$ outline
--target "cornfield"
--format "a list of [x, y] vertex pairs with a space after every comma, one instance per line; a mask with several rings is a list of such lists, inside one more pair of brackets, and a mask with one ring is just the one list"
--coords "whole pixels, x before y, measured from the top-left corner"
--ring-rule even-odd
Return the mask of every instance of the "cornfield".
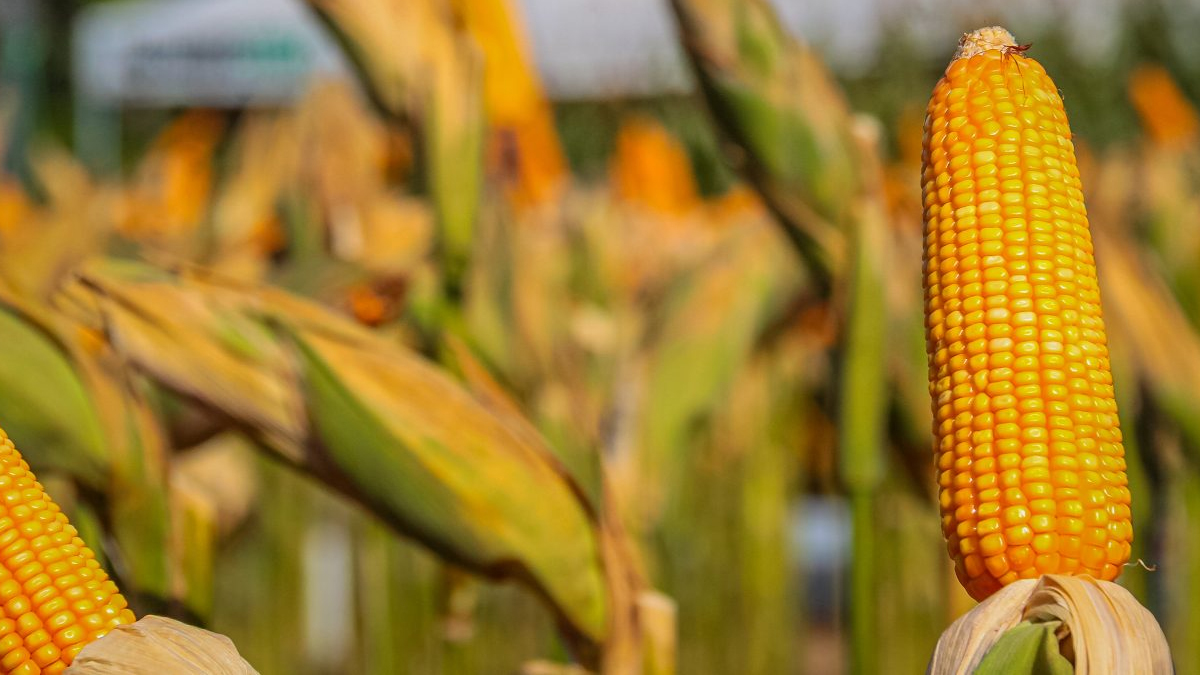
[[[118, 171], [97, 171], [60, 141], [22, 141], [18, 97], [0, 88], [0, 122], [11, 152], [0, 182], [0, 432], [48, 496], [86, 547], [136, 616], [162, 615], [224, 635], [258, 673], [634, 674], [955, 672], [967, 662], [942, 646], [969, 633], [955, 619], [992, 614], [1015, 643], [1038, 645], [1055, 668], [1087, 671], [1082, 642], [1060, 654], [1053, 630], [1086, 630], [1062, 616], [1099, 591], [1060, 574], [1087, 572], [1123, 586], [1097, 586], [1131, 627], [1161, 625], [1177, 673], [1200, 673], [1197, 631], [1200, 489], [1200, 139], [1195, 71], [1176, 52], [1131, 49], [1119, 63], [1122, 122], [1098, 112], [1100, 92], [1067, 66], [1060, 37], [992, 53], [1010, 79], [996, 100], [1037, 101], [1023, 125], [1052, 125], [1076, 174], [1074, 257], [1096, 267], [1078, 278], [1081, 302], [1105, 306], [1088, 373], [1060, 366], [1094, 390], [1097, 431], [1078, 443], [1105, 444], [1105, 481], [1089, 509], [1060, 495], [1039, 505], [1112, 535], [1094, 545], [1020, 504], [1004, 512], [1007, 549], [988, 536], [986, 503], [948, 501], [969, 481], [1008, 480], [955, 461], [956, 431], [986, 431], [982, 411], [958, 423], [951, 355], [984, 333], [945, 341], [953, 280], [976, 234], [938, 239], [939, 218], [965, 218], [946, 183], [967, 180], [939, 144], [958, 126], [950, 82], [923, 111], [955, 48], [951, 40], [923, 59], [903, 39], [886, 43], [879, 68], [862, 75], [835, 74], [815, 46], [790, 32], [767, 0], [662, 0], [695, 91], [639, 101], [553, 101], [537, 69], [520, 3], [509, 0], [306, 0], [311, 19], [343, 50], [351, 77], [315, 81], [291, 104], [174, 110], [128, 151]], [[1045, 438], [1047, 393], [1010, 432], [1027, 446]], [[977, 146], [969, 179], [981, 183], [1006, 161]], [[13, 633], [27, 609], [0, 621], [0, 667]], [[1150, 32], [1162, 16], [1130, 12], [1130, 24]], [[992, 18], [969, 15], [948, 32], [963, 34]], [[44, 639], [21, 657], [55, 663]], [[985, 336], [1012, 351], [1009, 328]], [[1062, 373], [1040, 361], [1043, 384]], [[981, 650], [971, 663], [1004, 666]], [[1023, 624], [1011, 610], [1031, 596]]]

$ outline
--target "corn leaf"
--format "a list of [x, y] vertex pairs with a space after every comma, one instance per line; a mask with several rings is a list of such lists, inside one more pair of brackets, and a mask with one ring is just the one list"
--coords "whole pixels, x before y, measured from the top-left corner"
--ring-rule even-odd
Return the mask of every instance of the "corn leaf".
[[173, 600], [171, 564], [192, 553], [175, 550], [172, 558], [170, 513], [165, 478], [165, 442], [141, 391], [127, 391], [122, 397], [123, 409], [119, 423], [124, 425], [122, 445], [114, 447], [113, 478], [108, 490], [110, 496], [108, 506], [112, 534], [120, 553], [116, 566], [137, 592], [150, 594], [160, 601]]
[[[843, 481], [850, 490], [861, 492], [873, 490], [882, 480], [884, 472], [882, 451], [886, 441], [886, 410], [888, 403], [886, 392], [886, 351], [889, 344], [885, 292], [888, 275], [886, 250], [887, 218], [881, 199], [879, 165], [868, 161], [865, 165], [870, 190], [853, 205], [852, 221], [853, 249], [846, 298], [846, 319], [840, 404], [839, 435], [839, 470]], [[856, 129], [863, 147], [862, 157], [875, 157], [880, 131], [873, 125], [865, 123]]]

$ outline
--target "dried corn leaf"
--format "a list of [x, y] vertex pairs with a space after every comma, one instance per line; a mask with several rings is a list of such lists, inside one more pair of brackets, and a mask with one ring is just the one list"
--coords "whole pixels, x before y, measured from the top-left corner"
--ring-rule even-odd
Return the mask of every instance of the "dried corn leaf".
[[71, 675], [160, 675], [167, 673], [174, 675], [258, 675], [256, 671], [242, 658], [229, 638], [167, 618], [158, 616], [147, 616], [132, 624], [120, 625], [105, 637], [91, 643], [83, 649], [65, 672]]
[[256, 478], [252, 458], [253, 446], [246, 438], [234, 433], [225, 433], [212, 438], [180, 455], [171, 463], [171, 488], [187, 493], [197, 500], [209, 505], [218, 530], [223, 534], [231, 533], [249, 514], [256, 499]]
[[128, 579], [132, 589], [161, 598], [173, 598], [171, 584], [172, 566], [180, 562], [180, 556], [194, 554], [171, 549], [171, 514], [166, 482], [165, 453], [166, 442], [142, 391], [148, 384], [141, 378], [126, 372], [126, 378], [107, 388], [96, 387], [95, 381], [90, 380], [93, 397], [120, 391], [113, 396], [119, 403], [119, 418], [104, 421], [124, 425], [120, 430], [109, 429], [109, 438], [122, 438], [123, 444], [110, 446], [113, 471], [108, 503], [110, 529], [121, 556], [116, 568], [122, 577]]
[[103, 430], [109, 468], [107, 519], [116, 549], [114, 553], [116, 571], [124, 579], [126, 591], [149, 594], [159, 598], [170, 598], [170, 518], [166, 484], [166, 439], [147, 399], [147, 382], [138, 375], [127, 370], [125, 361], [108, 346], [97, 332], [61, 315], [49, 319], [81, 376], [88, 396], [97, 410]]
[[343, 256], [358, 263], [370, 273], [381, 275], [400, 275], [412, 273], [425, 258], [430, 248], [433, 232], [433, 215], [425, 202], [415, 198], [379, 193], [365, 202], [362, 207], [362, 216], [353, 247], [353, 254]]
[[1038, 623], [1057, 622], [1061, 624], [1057, 634], [1061, 655], [1073, 663], [1075, 673], [1125, 673], [1168, 674], [1173, 672], [1171, 657], [1163, 632], [1154, 618], [1128, 591], [1114, 583], [1085, 577], [1048, 575], [1035, 580], [1021, 580], [1007, 586], [951, 625], [939, 641], [928, 669], [930, 675], [964, 674], [984, 671], [979, 667], [986, 662], [1008, 667], [990, 672], [1018, 672], [988, 654], [1004, 641], [1007, 649], [1028, 645], [1016, 644], [1037, 635], [1007, 636], [1008, 632], [1024, 622]]
[[642, 645], [643, 659], [641, 672], [645, 675], [673, 675], [676, 671], [676, 634], [677, 610], [676, 603], [666, 595], [652, 591], [646, 591], [639, 594], [636, 601], [643, 643]]
[[572, 664], [563, 664], [542, 660], [538, 660], [525, 663], [521, 667], [518, 675], [594, 675], [591, 671]]
[[172, 484], [170, 497], [171, 537], [172, 558], [173, 562], [171, 596], [182, 601], [189, 611], [202, 618], [211, 616], [214, 593], [214, 568], [216, 556], [217, 530], [217, 516], [215, 507], [203, 495]]
[[298, 162], [297, 124], [295, 113], [254, 111], [248, 113], [237, 129], [230, 153], [230, 168], [211, 205], [213, 245], [211, 264], [219, 272], [239, 279], [256, 280], [265, 277], [270, 254], [283, 245], [281, 229], [275, 219], [276, 206], [286, 183], [293, 178]]
[[170, 489], [172, 527], [173, 597], [182, 599], [190, 610], [203, 617], [210, 617], [213, 609], [217, 541], [228, 535], [245, 520], [255, 502], [257, 484], [251, 443], [242, 436], [232, 433], [224, 433], [215, 437], [177, 457], [171, 466]]
[[482, 182], [484, 134], [483, 70], [481, 54], [455, 23], [448, 8], [433, 0], [308, 0], [343, 42], [377, 108], [390, 118], [407, 121], [420, 132], [420, 140], [428, 159], [426, 185], [434, 205], [441, 233], [441, 251], [453, 280], [461, 270], [471, 245]]

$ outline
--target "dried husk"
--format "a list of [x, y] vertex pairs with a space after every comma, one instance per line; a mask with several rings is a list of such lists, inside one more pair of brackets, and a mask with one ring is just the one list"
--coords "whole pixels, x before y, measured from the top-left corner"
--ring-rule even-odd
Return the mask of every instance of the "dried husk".
[[1035, 580], [1023, 580], [1010, 584], [957, 620], [944, 632], [936, 647], [927, 671], [929, 675], [967, 674], [975, 672], [985, 656], [1005, 633], [1022, 622], [1061, 621], [1060, 646], [1063, 656], [1073, 660], [1076, 673], [1123, 673], [1170, 674], [1174, 669], [1165, 636], [1153, 616], [1125, 589], [1114, 583], [1083, 576], [1048, 575]]
[[147, 616], [132, 624], [118, 626], [114, 631], [84, 648], [65, 673], [72, 675], [160, 675], [166, 673], [181, 675], [258, 675], [256, 671], [242, 658], [229, 638], [167, 618], [158, 616]]

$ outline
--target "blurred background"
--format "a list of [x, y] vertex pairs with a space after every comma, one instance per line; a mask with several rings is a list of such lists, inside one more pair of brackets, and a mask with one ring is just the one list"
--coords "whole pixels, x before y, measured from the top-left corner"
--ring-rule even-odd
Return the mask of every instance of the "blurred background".
[[702, 673], [922, 672], [942, 629], [974, 604], [955, 582], [939, 527], [930, 438], [921, 284], [920, 139], [925, 103], [963, 31], [1005, 25], [1057, 81], [1071, 119], [1096, 245], [1134, 501], [1136, 559], [1121, 580], [1162, 622], [1180, 673], [1200, 673], [1200, 536], [1200, 214], [1200, 1], [949, 2], [878, 0], [0, 0], [0, 422], [99, 552], [138, 611], [170, 614], [228, 635], [260, 673]]

